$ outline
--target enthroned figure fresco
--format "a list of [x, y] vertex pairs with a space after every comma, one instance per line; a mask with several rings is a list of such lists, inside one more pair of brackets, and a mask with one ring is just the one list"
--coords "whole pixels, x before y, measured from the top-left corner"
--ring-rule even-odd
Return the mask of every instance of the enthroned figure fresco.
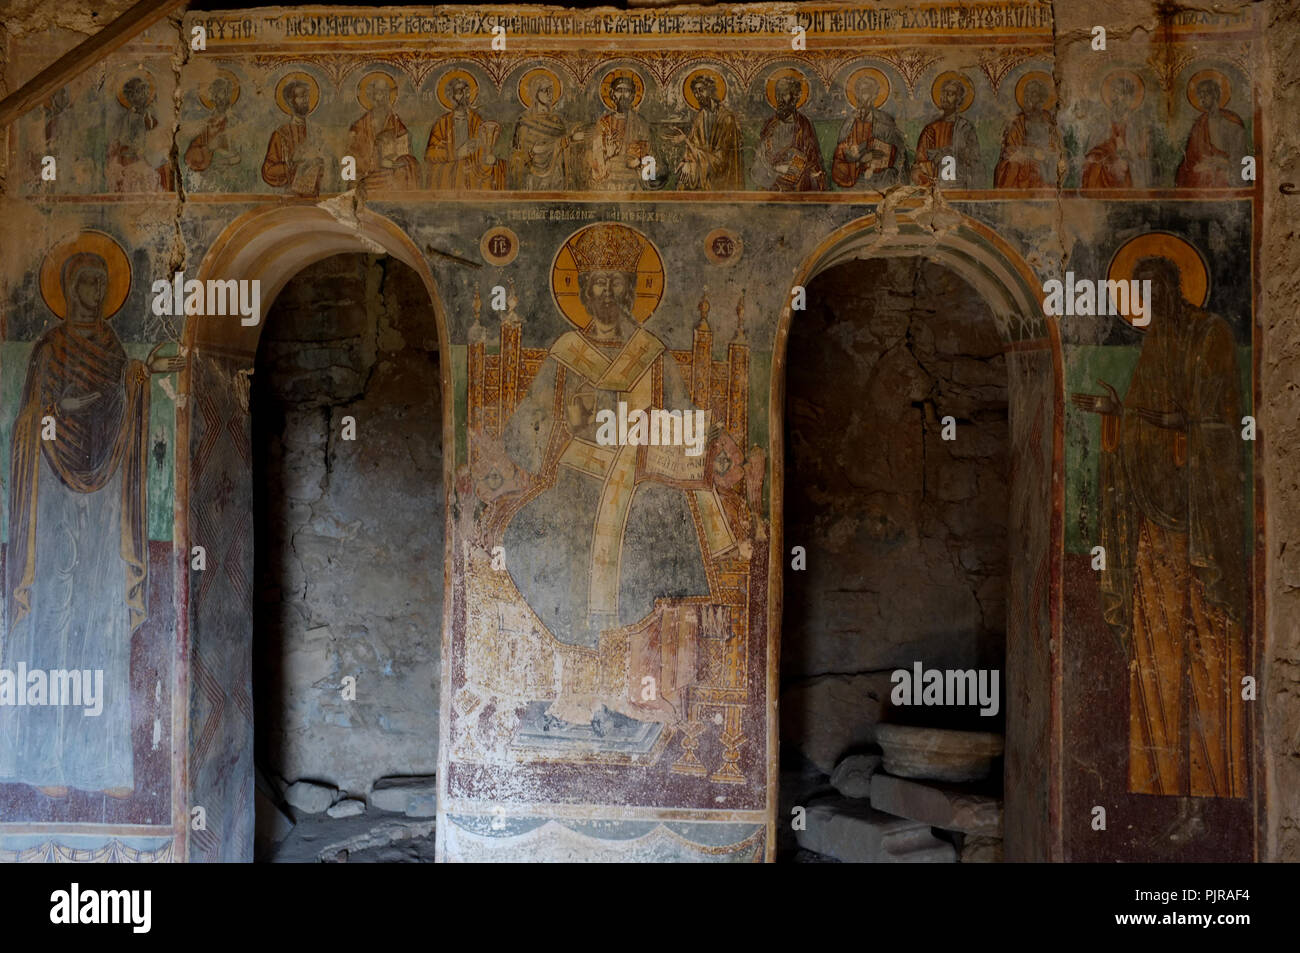
[[500, 123], [485, 119], [473, 106], [478, 94], [478, 82], [472, 74], [463, 70], [449, 70], [439, 78], [436, 89], [437, 99], [447, 110], [433, 123], [425, 150], [426, 186], [433, 190], [499, 190], [506, 186], [506, 164], [496, 157], [494, 150], [501, 131]]
[[1081, 188], [1085, 190], [1113, 188], [1145, 188], [1151, 185], [1150, 163], [1151, 151], [1150, 130], [1138, 121], [1137, 111], [1144, 98], [1145, 85], [1140, 75], [1130, 70], [1115, 70], [1102, 79], [1101, 98], [1109, 113], [1105, 138], [1090, 148], [1086, 154], [1081, 177]]
[[1216, 70], [1202, 70], [1191, 77], [1187, 89], [1188, 100], [1201, 112], [1189, 131], [1183, 157], [1176, 174], [1176, 186], [1193, 188], [1238, 187], [1243, 186], [1241, 159], [1250, 152], [1244, 123], [1240, 116], [1225, 108], [1231, 97], [1231, 88], [1228, 78]]
[[692, 191], [737, 191], [745, 189], [744, 173], [741, 161], [741, 136], [739, 123], [734, 113], [724, 105], [727, 89], [724, 77], [716, 70], [704, 66], [688, 74], [683, 84], [683, 93], [687, 104], [697, 112], [689, 133], [676, 128], [669, 129], [664, 135], [667, 141], [684, 147], [685, 152], [676, 169], [678, 189]]
[[891, 94], [889, 80], [881, 70], [867, 67], [851, 73], [845, 84], [846, 95], [855, 112], [841, 126], [833, 156], [831, 176], [836, 185], [843, 188], [883, 189], [897, 184], [906, 179], [908, 170], [906, 145], [894, 116], [882, 109]]
[[1226, 320], [1192, 303], [1205, 301], [1208, 271], [1194, 248], [1174, 236], [1153, 233], [1128, 242], [1112, 262], [1110, 278], [1151, 280], [1150, 323], [1125, 394], [1104, 380], [1105, 395], [1072, 394], [1076, 407], [1102, 415], [1100, 543], [1106, 550], [1106, 569], [1099, 574], [1104, 616], [1129, 658], [1128, 790], [1137, 794], [1229, 798], [1246, 796], [1247, 757], [1241, 683], [1246, 664], [1247, 562], [1243, 538], [1245, 511], [1239, 385], [1234, 337]]
[[316, 108], [320, 99], [319, 85], [309, 73], [293, 72], [283, 77], [277, 85], [275, 95], [277, 106], [290, 117], [290, 121], [276, 128], [269, 139], [261, 174], [267, 184], [298, 196], [315, 197], [320, 192], [329, 155], [318, 129], [306, 120]]
[[355, 158], [357, 179], [368, 190], [404, 190], [417, 188], [419, 183], [419, 165], [411, 153], [409, 133], [406, 126], [396, 112], [397, 83], [387, 72], [373, 71], [362, 77], [357, 86], [358, 101], [367, 111], [350, 126], [347, 152]]
[[1031, 71], [1022, 76], [1015, 86], [1015, 97], [1022, 110], [1005, 128], [999, 159], [994, 172], [994, 184], [996, 188], [1022, 189], [1055, 187], [1067, 168], [1062, 140], [1053, 111], [1057, 100], [1051, 75], [1042, 71]]
[[795, 68], [777, 70], [768, 80], [765, 87], [768, 102], [774, 112], [761, 129], [750, 174], [757, 188], [775, 191], [825, 191], [828, 187], [816, 133], [812, 123], [798, 110], [809, 99], [809, 88], [806, 78]]
[[[601, 440], [599, 421], [603, 412], [666, 410], [686, 418], [698, 409], [663, 341], [640, 325], [654, 312], [663, 290], [663, 263], [653, 245], [635, 229], [602, 222], [580, 230], [560, 249], [552, 279], [562, 311], [576, 327], [553, 342], [525, 395], [505, 424], [495, 472], [514, 470], [514, 476], [490, 481], [499, 495], [483, 521], [501, 527], [509, 577], [538, 622], [513, 626], [509, 648], [495, 651], [514, 660], [509, 671], [484, 674], [482, 680], [541, 677], [519, 730], [533, 738], [630, 744], [659, 736], [649, 726], [675, 723], [685, 716], [684, 690], [695, 681], [700, 638], [720, 635], [731, 623], [727, 608], [710, 610], [709, 560], [737, 549], [738, 539], [707, 470], [723, 468], [728, 487], [741, 475], [742, 451], [729, 437], [719, 444], [707, 412], [683, 427], [681, 444], [645, 446]], [[642, 693], [641, 673], [652, 673], [659, 689], [649, 697]], [[730, 447], [729, 463], [719, 464], [718, 446]], [[493, 662], [469, 662], [471, 670]]]
[[511, 189], [554, 191], [566, 189], [570, 184], [569, 155], [570, 135], [564, 119], [555, 109], [564, 92], [559, 77], [551, 70], [539, 67], [526, 71], [520, 78], [517, 88], [518, 96], [524, 110], [516, 123], [507, 177]]
[[201, 129], [190, 141], [184, 154], [187, 166], [195, 172], [211, 172], [219, 177], [238, 166], [242, 160], [240, 150], [231, 132], [234, 124], [231, 110], [240, 97], [240, 85], [237, 77], [228, 70], [218, 70], [216, 77], [199, 94], [200, 101], [210, 112]]
[[131, 732], [130, 657], [132, 635], [148, 617], [146, 510], [150, 375], [179, 371], [183, 360], [156, 356], [161, 344], [144, 362], [129, 359], [109, 320], [124, 305], [131, 283], [130, 265], [120, 246], [106, 234], [90, 230], [48, 252], [40, 272], [40, 286], [45, 302], [61, 322], [42, 336], [32, 350], [12, 439], [9, 496], [10, 539], [6, 578], [7, 635], [0, 643], [0, 658], [8, 669], [24, 663], [29, 671], [103, 671], [103, 709], [97, 716], [78, 706], [0, 706], [0, 781], [32, 784], [50, 798], [64, 798], [73, 788], [126, 799], [135, 789]]
[[[973, 104], [975, 93], [971, 80], [959, 72], [949, 71], [939, 75], [932, 85], [931, 94], [933, 102], [941, 111], [941, 115], [926, 125], [919, 136], [912, 175], [916, 184], [929, 185], [937, 183], [946, 188], [962, 189], [982, 186], [984, 182], [984, 167], [976, 132], [971, 122], [960, 115]], [[952, 180], [943, 176], [945, 159], [954, 159]]]

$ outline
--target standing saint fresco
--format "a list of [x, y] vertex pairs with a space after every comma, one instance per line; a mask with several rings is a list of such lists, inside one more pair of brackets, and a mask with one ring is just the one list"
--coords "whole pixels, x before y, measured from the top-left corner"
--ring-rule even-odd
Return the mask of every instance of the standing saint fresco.
[[154, 79], [148, 71], [142, 70], [129, 76], [123, 83], [116, 97], [124, 110], [114, 117], [114, 126], [108, 147], [106, 170], [109, 190], [113, 192], [141, 192], [171, 189], [171, 169], [167, 154], [169, 146], [166, 130], [161, 130], [152, 106], [157, 96]]
[[1053, 111], [1056, 99], [1051, 75], [1041, 71], [1025, 73], [1016, 84], [1015, 97], [1022, 110], [1007, 126], [1003, 136], [1000, 156], [994, 172], [994, 183], [997, 188], [1022, 189], [1055, 187], [1067, 168], [1062, 141]]
[[644, 82], [633, 70], [617, 69], [607, 73], [600, 86], [601, 98], [608, 111], [598, 120], [591, 135], [588, 154], [588, 173], [592, 189], [607, 191], [628, 191], [643, 188], [642, 159], [652, 154], [650, 124], [636, 112], [644, 96]]
[[147, 618], [147, 464], [150, 375], [180, 370], [182, 359], [150, 356], [143, 362], [130, 359], [108, 321], [125, 303], [131, 280], [129, 264], [120, 246], [104, 233], [88, 231], [49, 252], [41, 269], [40, 285], [45, 302], [62, 321], [34, 344], [12, 436], [9, 496], [10, 539], [6, 578], [7, 636], [0, 645], [0, 658], [9, 669], [25, 662], [28, 671], [87, 670], [103, 672], [103, 711], [94, 717], [78, 706], [0, 707], [0, 781], [31, 784], [50, 797], [65, 797], [73, 788], [125, 799], [135, 788], [131, 734], [130, 662], [131, 636]]
[[267, 184], [298, 196], [315, 197], [320, 191], [328, 154], [317, 128], [308, 125], [307, 118], [319, 103], [319, 87], [314, 78], [304, 72], [291, 72], [281, 79], [276, 88], [276, 103], [290, 117], [290, 121], [274, 130], [269, 140], [261, 174]]
[[[984, 168], [975, 127], [959, 114], [969, 108], [974, 100], [974, 87], [968, 77], [952, 71], [939, 74], [932, 86], [932, 99], [942, 114], [926, 125], [919, 136], [916, 151], [916, 163], [912, 171], [914, 181], [922, 186], [940, 183], [943, 187], [960, 189], [975, 187], [983, 183]], [[952, 159], [953, 178], [943, 176], [947, 159]]]
[[741, 160], [741, 139], [740, 126], [734, 113], [723, 105], [726, 94], [726, 80], [715, 69], [701, 68], [689, 73], [683, 85], [683, 93], [688, 104], [698, 112], [688, 134], [674, 128], [664, 134], [667, 141], [684, 146], [686, 152], [677, 168], [679, 189], [698, 191], [739, 191], [744, 189], [744, 175]]
[[775, 113], [762, 127], [751, 170], [751, 176], [757, 188], [775, 191], [824, 191], [828, 186], [814, 126], [798, 109], [807, 102], [809, 91], [807, 81], [798, 70], [787, 68], [778, 71], [769, 78], [766, 88], [768, 100]]
[[447, 111], [436, 120], [431, 129], [425, 152], [427, 188], [441, 191], [480, 190], [499, 190], [505, 188], [506, 166], [494, 153], [501, 129], [499, 123], [485, 119], [472, 107], [478, 92], [478, 84], [473, 75], [463, 70], [450, 70], [439, 79], [436, 92], [437, 98]]
[[1107, 75], [1102, 83], [1101, 97], [1109, 112], [1106, 137], [1087, 151], [1081, 175], [1081, 188], [1085, 190], [1113, 188], [1144, 188], [1150, 185], [1149, 163], [1151, 152], [1149, 130], [1137, 122], [1137, 110], [1144, 98], [1145, 86], [1139, 74], [1126, 70], [1117, 70]]
[[855, 112], [841, 126], [833, 156], [831, 176], [836, 185], [843, 188], [883, 189], [897, 184], [907, 176], [907, 152], [905, 142], [893, 115], [880, 109], [888, 100], [890, 89], [888, 78], [878, 69], [864, 68], [852, 73], [845, 85], [846, 95]]
[[518, 96], [525, 109], [516, 123], [508, 174], [511, 189], [557, 191], [566, 189], [569, 184], [568, 152], [570, 140], [565, 122], [555, 108], [562, 95], [562, 86], [559, 77], [549, 69], [539, 67], [527, 71], [518, 82]]
[[1243, 531], [1244, 508], [1239, 386], [1235, 341], [1226, 321], [1191, 302], [1205, 300], [1207, 270], [1194, 249], [1176, 237], [1159, 233], [1133, 239], [1116, 255], [1109, 277], [1151, 281], [1150, 323], [1124, 397], [1103, 380], [1104, 395], [1074, 394], [1071, 401], [1082, 410], [1102, 415], [1102, 450], [1100, 464], [1100, 544], [1106, 551], [1106, 568], [1099, 574], [1104, 617], [1123, 645], [1129, 661], [1128, 790], [1137, 794], [1230, 798], [1246, 796], [1247, 761], [1241, 683], [1246, 661], [1245, 615], [1248, 606]]
[[357, 180], [369, 190], [401, 190], [418, 188], [419, 179], [418, 165], [410, 149], [410, 137], [406, 126], [394, 110], [397, 94], [397, 82], [384, 71], [374, 71], [362, 77], [357, 88], [359, 102], [367, 110], [349, 129], [348, 153], [356, 159]]
[[237, 77], [228, 70], [219, 70], [217, 75], [199, 95], [200, 102], [211, 111], [199, 133], [192, 138], [184, 154], [187, 166], [195, 172], [212, 171], [219, 174], [231, 170], [241, 162], [241, 153], [230, 135], [231, 109], [239, 98], [240, 88]]
[[1222, 188], [1243, 186], [1241, 159], [1250, 153], [1244, 123], [1240, 116], [1224, 107], [1230, 99], [1231, 89], [1227, 77], [1215, 70], [1203, 70], [1194, 75], [1188, 83], [1187, 98], [1201, 112], [1190, 131], [1186, 142], [1183, 159], [1178, 168], [1175, 179], [1177, 187], [1194, 188]]

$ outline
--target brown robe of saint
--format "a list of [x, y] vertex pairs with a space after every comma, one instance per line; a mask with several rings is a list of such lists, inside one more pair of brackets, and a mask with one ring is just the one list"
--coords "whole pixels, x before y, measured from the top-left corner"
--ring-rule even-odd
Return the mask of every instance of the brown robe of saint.
[[387, 167], [383, 165], [385, 151], [396, 152], [409, 143], [408, 129], [394, 111], [388, 113], [381, 129], [376, 129], [374, 114], [368, 110], [349, 128], [349, 153], [355, 157], [357, 178], [370, 189], [401, 190], [417, 189], [419, 180], [419, 170], [415, 157], [405, 152], [390, 155], [393, 166]]
[[435, 190], [499, 190], [505, 187], [505, 163], [497, 160], [483, 142], [469, 157], [458, 158], [459, 149], [469, 140], [481, 139], [480, 131], [484, 121], [479, 113], [471, 109], [466, 116], [467, 140], [457, 140], [455, 133], [455, 115], [453, 111], [446, 112], [436, 121], [431, 129], [425, 153], [429, 188]]
[[[796, 112], [790, 123], [784, 123], [776, 114], [769, 118], [762, 128], [754, 168], [755, 186], [774, 191], [821, 191], [827, 188], [826, 176], [814, 127], [804, 115]], [[776, 171], [776, 165], [789, 165], [784, 174]]]
[[[1232, 187], [1247, 184], [1239, 180], [1233, 182], [1233, 163], [1238, 161], [1246, 146], [1243, 120], [1237, 114], [1221, 108], [1216, 116], [1231, 133], [1227, 138], [1240, 141], [1216, 142], [1212, 130], [1210, 114], [1202, 112], [1192, 127], [1186, 143], [1184, 157], [1177, 170], [1175, 182], [1178, 187], [1197, 188]], [[1233, 126], [1241, 127], [1233, 131]]]
[[[1228, 325], [1219, 317], [1184, 303], [1182, 315], [1154, 318], [1124, 398], [1124, 417], [1103, 417], [1103, 452], [1101, 456], [1101, 545], [1105, 547], [1108, 568], [1100, 574], [1104, 616], [1128, 649], [1130, 670], [1129, 791], [1144, 794], [1222, 797], [1245, 797], [1246, 763], [1244, 711], [1240, 693], [1245, 661], [1244, 619], [1247, 605], [1243, 516], [1243, 472], [1235, 343]], [[1181, 431], [1158, 427], [1134, 413], [1134, 408], [1184, 412], [1188, 422]]]
[[941, 180], [942, 166], [940, 152], [956, 159], [956, 179], [943, 183], [950, 188], [968, 188], [982, 184], [983, 167], [977, 134], [972, 124], [961, 116], [955, 115], [951, 118], [940, 117], [926, 125], [918, 139], [915, 164], [912, 169], [912, 178], [916, 184], [929, 186]]
[[1088, 151], [1082, 171], [1081, 184], [1082, 189], [1129, 188], [1133, 186], [1133, 177], [1129, 161], [1123, 154], [1130, 151], [1127, 121], [1111, 122], [1109, 126], [1109, 136]]
[[[832, 157], [831, 179], [842, 188], [852, 188], [865, 176], [868, 184], [895, 185], [899, 175], [897, 167], [903, 151], [902, 142], [897, 129], [888, 116], [873, 109], [856, 112], [842, 129]], [[859, 147], [867, 144], [873, 145], [884, 152], [884, 158], [871, 157], [851, 158]], [[877, 122], [877, 115], [887, 121]]]
[[152, 112], [129, 109], [119, 121], [117, 134], [108, 145], [106, 169], [110, 190], [115, 192], [148, 191], [155, 188], [169, 192], [173, 187], [171, 166], [168, 161], [150, 170], [145, 154], [147, 134], [157, 129], [159, 122]]
[[226, 131], [228, 120], [226, 114], [214, 114], [207, 119], [203, 128], [190, 142], [184, 155], [187, 166], [191, 169], [199, 172], [206, 171], [211, 165], [215, 150], [226, 146]]
[[[1047, 110], [1037, 110], [1038, 114], [1032, 117], [1022, 110], [1005, 128], [1000, 157], [994, 171], [994, 183], [996, 188], [1021, 189], [1054, 187], [1057, 183], [1057, 163], [1063, 152], [1063, 145], [1054, 117]], [[1041, 149], [1045, 154], [1041, 160], [1027, 153], [1032, 148]]]
[[739, 125], [733, 112], [720, 105], [713, 109], [700, 108], [687, 138], [686, 157], [681, 168], [678, 187], [683, 190], [739, 191], [744, 189], [744, 175], [741, 160], [741, 137]]
[[275, 129], [270, 139], [261, 172], [264, 182], [274, 187], [288, 187], [291, 192], [300, 195], [315, 195], [319, 192], [322, 170], [319, 164], [295, 168], [294, 161], [295, 153], [309, 137], [306, 122], [291, 121]]

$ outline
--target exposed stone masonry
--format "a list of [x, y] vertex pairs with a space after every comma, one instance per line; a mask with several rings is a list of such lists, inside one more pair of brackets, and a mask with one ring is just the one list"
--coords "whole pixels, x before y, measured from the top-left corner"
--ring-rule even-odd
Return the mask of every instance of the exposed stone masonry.
[[[920, 259], [884, 259], [838, 266], [816, 279], [809, 290], [810, 308], [792, 330], [788, 365], [786, 471], [787, 547], [814, 539], [806, 572], [786, 570], [783, 652], [784, 820], [795, 803], [810, 803], [809, 830], [798, 842], [808, 850], [856, 860], [952, 861], [955, 847], [933, 838], [924, 817], [906, 821], [867, 806], [870, 770], [846, 771], [874, 741], [874, 727], [880, 720], [926, 722], [927, 708], [889, 709], [890, 670], [920, 661], [929, 667], [1003, 668], [1007, 558], [1007, 387], [1005, 366], [991, 315], [983, 301], [953, 273]], [[938, 723], [984, 729], [999, 720], [942, 708]], [[958, 439], [942, 440], [942, 418], [954, 417]], [[844, 797], [823, 800], [832, 784]]]
[[[375, 780], [388, 775], [427, 775], [436, 772], [439, 650], [442, 615], [444, 510], [437, 336], [428, 296], [414, 271], [387, 259], [354, 255], [327, 259], [302, 271], [279, 295], [268, 315], [252, 389], [257, 488], [257, 710], [262, 770], [290, 782], [305, 779], [326, 783], [354, 796], [366, 796]], [[343, 440], [343, 417], [355, 418], [358, 439]], [[343, 698], [342, 678], [356, 678], [356, 701]]]

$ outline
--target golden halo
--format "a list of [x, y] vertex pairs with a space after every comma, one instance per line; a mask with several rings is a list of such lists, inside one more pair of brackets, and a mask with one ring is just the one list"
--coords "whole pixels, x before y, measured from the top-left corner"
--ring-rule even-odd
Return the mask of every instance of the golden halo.
[[967, 93], [958, 109], [959, 112], [964, 112], [973, 102], [975, 93], [972, 82], [962, 73], [954, 71], [946, 71], [937, 77], [932, 85], [931, 94], [932, 100], [937, 107], [941, 108], [941, 94], [944, 84], [950, 80], [955, 80], [960, 83]]
[[117, 98], [122, 107], [131, 108], [131, 104], [126, 97], [125, 90], [126, 84], [133, 78], [139, 77], [147, 83], [149, 90], [146, 106], [152, 104], [156, 97], [156, 85], [151, 73], [143, 69], [132, 71], [123, 77], [118, 86]]
[[1104, 78], [1101, 89], [1101, 98], [1107, 107], [1111, 106], [1114, 98], [1113, 87], [1117, 80], [1127, 78], [1134, 84], [1134, 98], [1132, 107], [1135, 111], [1143, 101], [1145, 93], [1145, 86], [1144, 82], [1139, 74], [1131, 70], [1120, 69], [1111, 72]]
[[117, 312], [123, 305], [129, 292], [132, 278], [130, 264], [124, 251], [117, 241], [107, 234], [97, 230], [84, 230], [73, 237], [50, 249], [43, 260], [40, 275], [40, 288], [43, 299], [52, 312], [63, 320], [67, 315], [67, 303], [61, 283], [64, 264], [72, 255], [83, 252], [98, 254], [106, 262], [108, 278], [102, 310], [103, 317], [107, 319]]
[[640, 241], [643, 250], [638, 261], [633, 316], [638, 323], [643, 323], [654, 311], [662, 298], [665, 288], [663, 260], [659, 252], [646, 236], [637, 230], [618, 223], [597, 222], [576, 231], [567, 238], [557, 253], [551, 268], [551, 286], [554, 299], [560, 311], [576, 328], [585, 329], [592, 319], [581, 300], [577, 265], [572, 250], [574, 243], [583, 232], [593, 228], [616, 228], [632, 234]]
[[368, 88], [372, 79], [381, 78], [386, 81], [393, 93], [393, 102], [395, 106], [398, 89], [398, 84], [392, 76], [381, 70], [374, 70], [362, 76], [357, 85], [357, 95], [359, 103], [368, 111], [374, 106], [368, 92]]
[[1212, 69], [1204, 69], [1194, 74], [1189, 80], [1186, 90], [1186, 94], [1189, 101], [1198, 111], [1203, 111], [1195, 94], [1196, 87], [1203, 79], [1213, 79], [1218, 83], [1220, 90], [1219, 108], [1225, 107], [1231, 98], [1231, 82], [1222, 72]]
[[533, 104], [533, 98], [530, 89], [536, 77], [543, 76], [549, 78], [552, 91], [552, 107], [559, 103], [563, 90], [559, 77], [550, 69], [543, 67], [536, 67], [525, 72], [519, 79], [517, 89], [519, 100], [527, 108], [531, 108]]
[[644, 83], [638, 74], [630, 69], [615, 69], [606, 73], [600, 84], [600, 98], [607, 108], [612, 111], [617, 111], [612, 98], [612, 87], [614, 80], [622, 78], [630, 78], [634, 85], [634, 93], [631, 108], [636, 109], [642, 101], [644, 96]]
[[[227, 79], [231, 87], [230, 105], [233, 106], [238, 99], [240, 92], [240, 84], [238, 79], [232, 71], [224, 69], [217, 69], [217, 77]], [[211, 80], [206, 86], [200, 89], [199, 98], [202, 104], [210, 110], [215, 108], [210, 98]]]
[[479, 89], [477, 81], [473, 75], [467, 71], [460, 69], [454, 69], [446, 72], [439, 78], [436, 88], [436, 94], [440, 103], [448, 110], [454, 110], [455, 104], [450, 98], [448, 87], [452, 80], [459, 79], [465, 80], [469, 87], [470, 107], [476, 101]]
[[1015, 88], [1015, 98], [1022, 111], [1025, 107], [1024, 98], [1024, 92], [1029, 83], [1034, 80], [1044, 83], [1048, 91], [1048, 98], [1042, 108], [1049, 111], [1057, 104], [1057, 98], [1054, 81], [1050, 73], [1039, 70], [1026, 72], [1017, 82]]
[[770, 106], [776, 108], [776, 83], [783, 78], [794, 78], [800, 81], [800, 96], [795, 108], [800, 108], [808, 101], [810, 93], [810, 85], [807, 79], [801, 71], [792, 67], [786, 67], [773, 72], [767, 81], [765, 91], [766, 97]]
[[726, 81], [720, 72], [708, 67], [701, 67], [690, 72], [685, 78], [683, 85], [684, 96], [688, 104], [694, 109], [698, 111], [701, 107], [691, 87], [692, 81], [698, 76], [706, 76], [714, 80], [718, 101], [721, 102], [725, 100], [727, 89]]
[[856, 70], [845, 80], [845, 90], [849, 103], [855, 108], [859, 107], [857, 99], [856, 86], [859, 78], [870, 77], [876, 80], [879, 86], [878, 94], [871, 104], [875, 107], [880, 107], [887, 101], [891, 90], [891, 85], [887, 76], [879, 69], [868, 67]]
[[1107, 271], [1108, 280], [1130, 280], [1139, 260], [1148, 257], [1163, 257], [1173, 262], [1178, 269], [1180, 276], [1180, 287], [1183, 298], [1198, 307], [1204, 307], [1209, 297], [1209, 271], [1204, 259], [1196, 248], [1181, 237], [1165, 232], [1151, 232], [1131, 239], [1119, 248], [1113, 256]]
[[275, 100], [280, 109], [287, 114], [292, 116], [293, 112], [286, 100], [284, 91], [289, 82], [298, 81], [305, 82], [309, 88], [309, 115], [317, 107], [320, 95], [319, 86], [316, 80], [309, 74], [302, 71], [295, 71], [287, 74], [277, 83], [275, 91]]

